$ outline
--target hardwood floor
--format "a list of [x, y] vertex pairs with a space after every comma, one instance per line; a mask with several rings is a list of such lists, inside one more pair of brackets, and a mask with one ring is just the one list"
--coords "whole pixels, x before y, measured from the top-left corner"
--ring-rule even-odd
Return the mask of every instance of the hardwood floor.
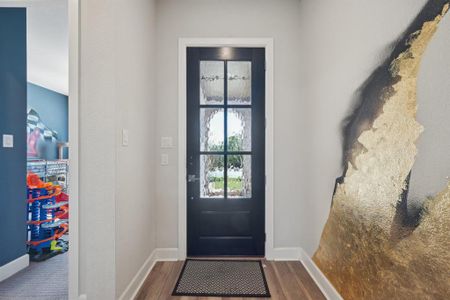
[[264, 270], [272, 298], [231, 298], [209, 297], [181, 297], [171, 296], [172, 292], [182, 268], [184, 261], [170, 262], [160, 262], [156, 263], [153, 269], [145, 281], [136, 298], [138, 300], [174, 299], [179, 300], [203, 300], [234, 299], [238, 300], [253, 299], [260, 299], [313, 300], [326, 299], [319, 289], [302, 264], [298, 261], [269, 261], [263, 260], [265, 266]]

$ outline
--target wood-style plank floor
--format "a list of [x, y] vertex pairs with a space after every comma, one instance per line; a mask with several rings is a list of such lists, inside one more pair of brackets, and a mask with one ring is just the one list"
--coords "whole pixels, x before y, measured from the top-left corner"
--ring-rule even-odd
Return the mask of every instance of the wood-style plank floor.
[[174, 299], [179, 300], [203, 300], [234, 299], [239, 300], [254, 299], [309, 300], [319, 300], [326, 299], [312, 279], [300, 261], [269, 261], [263, 260], [264, 269], [271, 295], [271, 298], [244, 298], [196, 297], [187, 297], [171, 296], [172, 292], [182, 268], [184, 261], [170, 262], [160, 262], [156, 263], [153, 269], [146, 279], [136, 298], [138, 300]]

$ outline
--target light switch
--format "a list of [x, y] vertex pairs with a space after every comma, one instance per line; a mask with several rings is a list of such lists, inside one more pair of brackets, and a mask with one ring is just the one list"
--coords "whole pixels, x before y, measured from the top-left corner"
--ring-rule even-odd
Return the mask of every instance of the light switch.
[[172, 137], [161, 137], [161, 148], [172, 148], [173, 146], [173, 141]]
[[128, 146], [129, 144], [129, 131], [127, 129], [123, 129], [122, 132], [122, 146]]
[[9, 134], [3, 134], [3, 148], [13, 148], [14, 146], [14, 136]]
[[167, 154], [161, 154], [161, 165], [165, 166], [169, 164], [169, 155]]

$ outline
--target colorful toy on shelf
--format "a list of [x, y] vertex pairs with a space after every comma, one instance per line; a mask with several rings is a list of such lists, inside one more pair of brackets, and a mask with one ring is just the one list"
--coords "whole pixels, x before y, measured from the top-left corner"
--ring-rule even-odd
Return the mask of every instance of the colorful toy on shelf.
[[61, 209], [66, 211], [66, 213], [59, 216], [60, 219], [69, 219], [69, 212], [68, 205], [69, 197], [66, 193], [62, 192], [59, 195], [55, 196], [56, 200], [56, 203], [60, 203], [62, 202], [66, 203], [65, 205], [61, 206]]
[[39, 176], [30, 172], [27, 176], [27, 186], [28, 220], [27, 224], [28, 230], [28, 243], [29, 253], [32, 260], [37, 261], [44, 260], [68, 250], [68, 243], [61, 239], [68, 230], [68, 198], [66, 194], [63, 198], [60, 186], [50, 183], [46, 183], [40, 180]]

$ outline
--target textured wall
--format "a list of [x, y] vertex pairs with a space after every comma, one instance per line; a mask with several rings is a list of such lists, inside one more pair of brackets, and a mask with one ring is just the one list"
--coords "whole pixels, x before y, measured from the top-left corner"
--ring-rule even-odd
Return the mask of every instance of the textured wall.
[[121, 142], [121, 128], [129, 129], [129, 143], [127, 147], [117, 146], [116, 158], [116, 239], [115, 243], [116, 275], [116, 297], [121, 295], [156, 247], [156, 217], [154, 152], [156, 136], [155, 129], [155, 50], [155, 2], [148, 0], [135, 0], [131, 1], [117, 1], [116, 12], [115, 31], [117, 36], [116, 51], [117, 83], [116, 87], [117, 107], [116, 116], [117, 140]]
[[417, 120], [424, 126], [424, 131], [417, 142], [418, 154], [413, 167], [408, 192], [408, 209], [413, 213], [416, 206], [429, 196], [436, 194], [444, 188], [450, 177], [450, 157], [449, 153], [450, 145], [450, 103], [449, 99], [450, 91], [450, 14], [447, 14], [440, 23], [439, 27], [423, 56], [419, 74], [417, 90], [418, 102]]
[[407, 214], [407, 191], [410, 173], [417, 154], [416, 142], [423, 129], [416, 119], [416, 94], [417, 76], [421, 58], [438, 25], [449, 6], [449, 0], [428, 2], [394, 47], [391, 54], [381, 66], [374, 71], [361, 90], [359, 100], [344, 129], [344, 162], [346, 169], [343, 177], [338, 179], [331, 211], [314, 259], [345, 299], [442, 298], [450, 294], [450, 283], [447, 278], [450, 273], [450, 239], [447, 234], [450, 229], [450, 184], [422, 205], [420, 216]]
[[[154, 1], [142, 0], [123, 1], [117, 0], [81, 0], [80, 22], [81, 26], [80, 81], [80, 212], [80, 294], [86, 294], [88, 299], [116, 299], [120, 297], [156, 247], [156, 219], [154, 195], [154, 169], [153, 165], [155, 132], [154, 69], [154, 19]], [[129, 129], [129, 143], [127, 147], [122, 146], [122, 129]]]

